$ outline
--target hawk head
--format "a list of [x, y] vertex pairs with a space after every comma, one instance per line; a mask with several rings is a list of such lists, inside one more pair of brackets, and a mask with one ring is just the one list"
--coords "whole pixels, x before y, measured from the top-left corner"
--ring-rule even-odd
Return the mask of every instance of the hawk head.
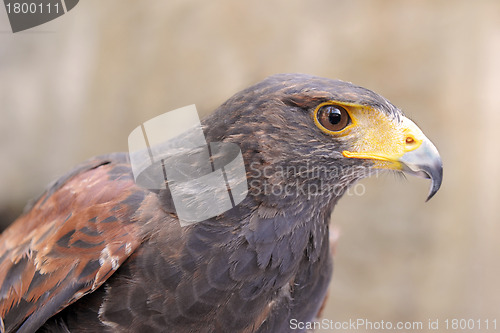
[[279, 207], [285, 198], [307, 196], [327, 205], [338, 198], [355, 182], [380, 170], [391, 170], [432, 179], [428, 200], [439, 190], [442, 179], [442, 161], [436, 148], [413, 121], [404, 116], [400, 110], [383, 97], [369, 90], [347, 82], [301, 74], [277, 74], [235, 95], [204, 121], [205, 129], [208, 141], [225, 141], [238, 143], [242, 148], [248, 172], [250, 193], [275, 202]]

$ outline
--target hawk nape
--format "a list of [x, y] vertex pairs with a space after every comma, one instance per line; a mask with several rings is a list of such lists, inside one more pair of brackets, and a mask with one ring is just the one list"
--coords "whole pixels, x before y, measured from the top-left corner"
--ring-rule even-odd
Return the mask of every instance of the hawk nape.
[[84, 163], [54, 183], [0, 237], [0, 332], [97, 332], [289, 332], [290, 319], [304, 322], [314, 320], [324, 300], [332, 272], [332, 264], [328, 238], [330, 216], [336, 203], [351, 184], [382, 168], [424, 176], [432, 180], [429, 198], [438, 191], [442, 178], [442, 163], [437, 150], [417, 126], [387, 100], [371, 91], [345, 82], [299, 74], [279, 74], [271, 77], [233, 96], [202, 122], [206, 142], [229, 142], [238, 144], [242, 152], [247, 172], [249, 194], [240, 204], [221, 215], [186, 227], [180, 227], [169, 190], [150, 191], [136, 185], [131, 172], [128, 155], [124, 153], [98, 157]]

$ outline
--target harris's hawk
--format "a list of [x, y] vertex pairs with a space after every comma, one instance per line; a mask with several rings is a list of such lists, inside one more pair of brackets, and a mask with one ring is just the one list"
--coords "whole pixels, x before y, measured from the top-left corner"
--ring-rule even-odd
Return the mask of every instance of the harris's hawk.
[[381, 169], [400, 171], [430, 178], [432, 182], [429, 198], [438, 191], [442, 178], [442, 163], [437, 150], [417, 126], [389, 101], [372, 91], [345, 82], [300, 74], [282, 74], [272, 76], [233, 96], [202, 122], [206, 142], [236, 143], [241, 148], [249, 182], [249, 194], [240, 204], [220, 215], [185, 227], [180, 226], [169, 190], [148, 190], [134, 183], [128, 154], [121, 153], [98, 157], [84, 163], [52, 184], [0, 237], [0, 332], [197, 332], [289, 332], [291, 319], [303, 322], [314, 320], [324, 300], [332, 272], [332, 262], [329, 247], [329, 221], [335, 204], [353, 183]]

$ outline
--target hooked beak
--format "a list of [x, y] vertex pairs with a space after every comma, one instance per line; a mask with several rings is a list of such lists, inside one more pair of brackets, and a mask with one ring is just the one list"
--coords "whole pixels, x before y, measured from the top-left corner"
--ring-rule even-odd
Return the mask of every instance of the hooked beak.
[[430, 200], [434, 196], [441, 186], [443, 174], [443, 170], [442, 161], [436, 148], [428, 138], [424, 138], [420, 146], [416, 149], [405, 153], [399, 160], [402, 165], [402, 171], [409, 174], [429, 179], [431, 179], [431, 185], [429, 194], [426, 201]]
[[359, 126], [363, 133], [360, 139], [354, 142], [352, 151], [342, 151], [343, 156], [347, 158], [356, 158], [373, 160], [375, 168], [398, 170], [413, 175], [425, 178], [431, 179], [431, 187], [426, 202], [434, 196], [441, 186], [443, 174], [443, 168], [440, 156], [436, 148], [432, 143], [423, 133], [418, 126], [406, 117], [402, 117], [401, 121], [397, 123], [389, 119], [380, 117], [378, 122], [374, 125], [372, 120], [364, 121], [364, 118], [361, 116], [356, 119], [358, 128]]

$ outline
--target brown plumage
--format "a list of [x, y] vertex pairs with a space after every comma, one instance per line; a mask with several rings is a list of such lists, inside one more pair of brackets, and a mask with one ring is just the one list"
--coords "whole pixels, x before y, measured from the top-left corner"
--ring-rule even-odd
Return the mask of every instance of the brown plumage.
[[[116, 154], [95, 158], [81, 165], [49, 187], [0, 237], [0, 332], [97, 332], [287, 332], [290, 319], [309, 322], [316, 316], [324, 300], [332, 269], [329, 241], [329, 220], [334, 206], [348, 187], [377, 168], [400, 170], [431, 177], [433, 181], [432, 195], [439, 188], [442, 172], [440, 159], [433, 150], [409, 147], [408, 137], [399, 138], [400, 128], [411, 129], [416, 141], [429, 148], [427, 139], [411, 126], [406, 126], [400, 110], [375, 93], [348, 83], [298, 74], [284, 74], [271, 77], [235, 95], [202, 122], [207, 142], [232, 142], [239, 145], [243, 153], [250, 192], [242, 203], [221, 215], [186, 227], [180, 227], [169, 190], [147, 190], [134, 183], [127, 154]], [[317, 108], [325, 103], [344, 106], [350, 115], [348, 130], [329, 131], [314, 121]], [[368, 134], [382, 122], [395, 131], [387, 147]], [[273, 186], [289, 190], [278, 193], [272, 191]], [[408, 145], [402, 154], [396, 153], [401, 145]], [[380, 155], [396, 157], [381, 160]]]

